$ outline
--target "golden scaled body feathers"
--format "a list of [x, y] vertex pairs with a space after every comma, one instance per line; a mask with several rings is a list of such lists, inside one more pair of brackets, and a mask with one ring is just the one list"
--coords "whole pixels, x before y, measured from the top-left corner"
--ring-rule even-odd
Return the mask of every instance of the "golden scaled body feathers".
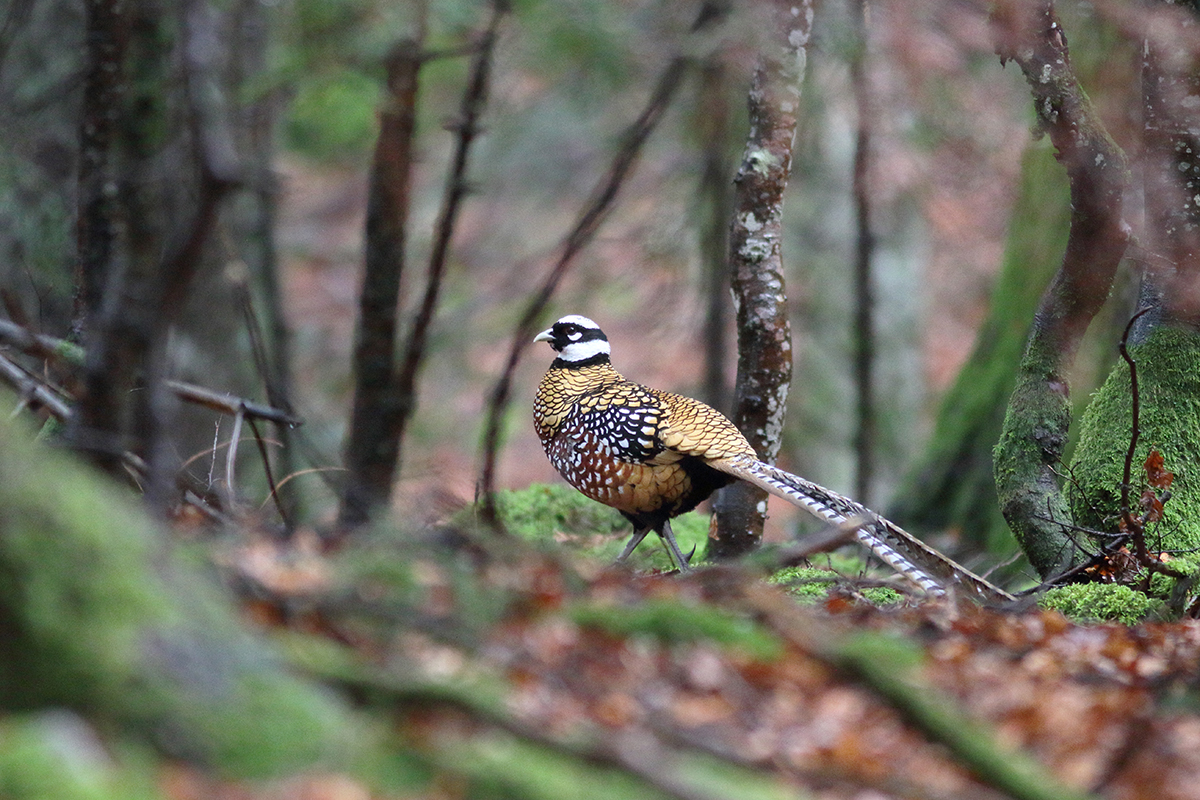
[[548, 457], [562, 477], [588, 497], [617, 509], [633, 523], [635, 532], [620, 559], [625, 558], [651, 529], [661, 537], [682, 571], [689, 565], [671, 535], [669, 520], [695, 507], [717, 489], [737, 479], [747, 481], [831, 523], [862, 520], [854, 535], [862, 544], [928, 594], [942, 595], [949, 586], [983, 601], [1012, 600], [1010, 596], [852, 500], [759, 460], [750, 444], [732, 422], [710, 406], [680, 395], [652, 389], [627, 380], [611, 366], [609, 343], [597, 324], [585, 317], [570, 314], [534, 339], [549, 343], [558, 355], [539, 384], [534, 404], [534, 425]]

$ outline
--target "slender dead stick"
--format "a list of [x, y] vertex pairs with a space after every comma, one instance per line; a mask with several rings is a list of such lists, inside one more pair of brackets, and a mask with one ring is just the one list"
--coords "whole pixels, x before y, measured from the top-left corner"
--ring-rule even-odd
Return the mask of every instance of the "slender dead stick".
[[502, 421], [510, 399], [512, 378], [523, 351], [532, 339], [536, 323], [573, 260], [591, 240], [614, 205], [618, 192], [635, 164], [642, 147], [666, 110], [685, 72], [686, 60], [677, 56], [664, 70], [650, 99], [640, 115], [625, 133], [623, 146], [618, 150], [608, 171], [596, 187], [591, 201], [584, 209], [572, 230], [564, 240], [559, 258], [547, 275], [514, 331], [505, 367], [491, 394], [483, 444], [483, 465], [480, 478], [481, 518], [495, 530], [502, 530], [496, 510], [494, 497], [496, 464]]

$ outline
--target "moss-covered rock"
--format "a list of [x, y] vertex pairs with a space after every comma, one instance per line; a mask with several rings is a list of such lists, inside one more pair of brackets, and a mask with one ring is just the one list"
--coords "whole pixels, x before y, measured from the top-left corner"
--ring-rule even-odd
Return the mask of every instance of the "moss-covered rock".
[[62, 709], [28, 714], [14, 714], [0, 721], [0, 796], [6, 800], [159, 800], [162, 796], [155, 787], [155, 774], [150, 759], [105, 748], [82, 718]]
[[356, 728], [348, 711], [330, 693], [289, 673], [272, 649], [242, 626], [236, 610], [226, 601], [212, 574], [181, 556], [172, 542], [142, 511], [136, 499], [67, 455], [34, 442], [24, 426], [0, 422], [0, 710], [30, 711], [66, 707], [168, 753], [239, 775], [267, 775], [346, 755]]
[[1100, 622], [1109, 621], [1132, 625], [1142, 620], [1161, 603], [1154, 600], [1142, 593], [1118, 584], [1094, 583], [1072, 585], [1052, 588], [1038, 601], [1041, 607], [1055, 610], [1078, 622]]
[[[1146, 532], [1154, 549], [1181, 550], [1200, 548], [1200, 334], [1176, 328], [1160, 328], [1130, 353], [1137, 366], [1140, 405], [1138, 445], [1132, 462], [1130, 500], [1135, 509], [1145, 484], [1143, 465], [1152, 447], [1164, 455], [1164, 468], [1175, 474], [1169, 501], [1164, 505], [1164, 518]], [[1121, 361], [1095, 395], [1080, 421], [1081, 438], [1072, 465], [1073, 484], [1068, 494], [1073, 517], [1078, 525], [1098, 530], [1115, 532], [1120, 512], [1121, 483], [1125, 459], [1131, 435], [1131, 386], [1128, 366]]]

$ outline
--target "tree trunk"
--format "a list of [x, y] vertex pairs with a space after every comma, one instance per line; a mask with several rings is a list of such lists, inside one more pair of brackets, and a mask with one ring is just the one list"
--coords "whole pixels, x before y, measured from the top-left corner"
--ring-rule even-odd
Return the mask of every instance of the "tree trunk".
[[1065, 38], [1049, 2], [1038, 6], [1014, 4], [998, 15], [999, 53], [1018, 62], [1031, 88], [1039, 123], [1049, 134], [1070, 181], [1072, 217], [1061, 267], [1041, 298], [995, 454], [995, 477], [1001, 510], [1033, 566], [1044, 577], [1081, 559], [1073, 544], [1070, 515], [1059, 484], [1062, 456], [1067, 443], [1071, 416], [1068, 375], [1085, 330], [1107, 298], [1117, 266], [1125, 250], [1127, 231], [1122, 215], [1123, 194], [1128, 183], [1123, 154], [1107, 134], [1071, 70]]
[[[759, 59], [749, 96], [750, 132], [736, 180], [735, 213], [730, 235], [730, 254], [739, 350], [734, 420], [763, 461], [773, 462], [779, 451], [792, 365], [792, 355], [781, 249], [781, 221], [784, 192], [789, 178], [801, 86], [812, 19], [812, 2], [775, 4], [775, 21], [778, 40], [769, 45], [773, 51]], [[767, 506], [767, 493], [740, 481], [723, 489], [715, 503], [717, 529], [708, 549], [711, 558], [731, 558], [754, 549], [761, 541]]]
[[390, 55], [387, 67], [387, 102], [380, 119], [380, 130], [371, 171], [366, 224], [365, 274], [359, 298], [358, 330], [354, 356], [355, 391], [346, 454], [347, 473], [339, 518], [340, 525], [353, 526], [363, 523], [374, 508], [388, 502], [399, 456], [399, 435], [395, 429], [400, 403], [394, 385], [397, 316], [405, 256], [419, 72], [421, 63], [419, 42], [401, 42]]

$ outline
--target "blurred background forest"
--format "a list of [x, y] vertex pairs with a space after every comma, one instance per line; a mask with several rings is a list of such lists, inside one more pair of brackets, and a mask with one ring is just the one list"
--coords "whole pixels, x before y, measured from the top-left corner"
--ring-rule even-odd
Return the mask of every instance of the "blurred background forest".
[[[696, 63], [621, 193], [616, 211], [564, 281], [547, 316], [585, 312], [610, 330], [618, 367], [639, 381], [717, 400], [708, 364], [731, 386], [735, 340], [728, 311], [715, 354], [705, 346], [713, 220], [704, 167], [713, 162], [731, 177], [745, 132], [745, 94], [757, 44], [754, 12], [740, 7], [715, 29], [690, 34], [695, 9], [685, 3], [517, 3], [499, 30], [491, 93], [468, 173], [469, 189], [456, 230], [394, 498], [404, 514], [435, 515], [472, 501], [484, 408], [520, 309], [665, 64], [682, 52]], [[236, 3], [213, 14], [217, 79], [223, 82], [243, 170], [240, 184], [225, 204], [171, 341], [171, 373], [216, 390], [265, 400], [239, 294], [247, 284], [296, 414], [305, 420], [290, 470], [319, 469], [297, 477], [311, 520], [328, 522], [345, 442], [369, 170], [388, 53], [401, 41], [418, 37], [432, 54], [421, 70], [414, 181], [402, 319], [412, 318], [455, 137], [445, 127], [457, 114], [469, 60], [464, 52], [484, 23], [485, 9], [474, 3], [312, 2]], [[875, 466], [864, 502], [886, 509], [909, 491], [942, 396], [969, 355], [989, 307], [1027, 150], [1032, 113], [1019, 71], [1000, 68], [982, 6], [964, 2], [879, 4], [871, 4], [866, 60], [872, 151], [867, 171], [874, 239]], [[854, 487], [855, 155], [857, 113], [851, 66], [858, 47], [849, 7], [826, 2], [814, 22], [783, 246], [796, 339], [796, 364], [783, 451], [784, 464], [816, 481], [847, 491]], [[0, 81], [4, 135], [0, 280], [40, 332], [65, 337], [71, 329], [84, 19], [79, 4], [10, 0], [3, 18]], [[498, 473], [502, 487], [557, 480], [526, 420], [530, 396], [549, 354], [530, 349], [521, 365]], [[172, 170], [189, 164], [182, 100], [169, 93], [162, 124], [174, 126], [147, 177], [165, 209], [187, 210], [190, 191]], [[1114, 60], [1086, 7], [1069, 6], [1077, 62]], [[200, 456], [213, 442], [213, 415], [185, 408], [178, 457]], [[176, 91], [186, 66], [176, 46], [161, 78]], [[1065, 215], [1039, 240], [1050, 260], [1065, 237]], [[774, 509], [767, 536], [780, 539], [794, 522], [788, 508]], [[189, 6], [161, 5], [163, 35], [169, 37]], [[254, 455], [246, 448], [242, 480], [255, 480]], [[210, 460], [201, 455], [192, 470], [205, 481]], [[1095, 75], [1122, 79], [1119, 67]]]
[[[725, 268], [731, 182], [747, 138], [746, 91], [772, 30], [763, 3], [586, 0], [485, 2], [347, 0], [0, 0], [0, 371], [44, 429], [123, 480], [119, 490], [8, 426], [0, 438], [0, 797], [539, 797], [863, 797], [1189, 797], [1200, 717], [1167, 705], [1195, 701], [1196, 629], [1078, 629], [1050, 612], [877, 611], [851, 586], [810, 616], [765, 589], [751, 567], [715, 567], [683, 580], [647, 580], [536, 549], [500, 554], [498, 539], [468, 537], [491, 398], [521, 319], [662, 77], [681, 64], [681, 77], [602, 225], [565, 274], [538, 324], [575, 312], [597, 319], [612, 341], [615, 365], [630, 378], [730, 407], [737, 346]], [[859, 499], [972, 564], [997, 564], [1018, 551], [996, 503], [991, 458], [1038, 298], [1062, 259], [1071, 214], [1065, 174], [1035, 127], [1029, 85], [1018, 67], [1001, 65], [987, 4], [970, 0], [817, 2], [806, 59], [782, 242], [796, 358], [780, 464]], [[449, 192], [464, 191], [448, 244], [388, 516], [356, 538], [335, 536], [351, 433], [356, 339], [371, 212], [388, 159], [375, 150], [381, 127], [401, 125], [404, 64], [420, 63], [399, 288], [398, 353], [421, 318]], [[1074, 68], [1115, 140], [1138, 141], [1140, 26], [1122, 3], [1061, 3]], [[498, 453], [500, 488], [560, 483], [531, 429], [530, 402], [551, 351], [527, 343], [515, 371]], [[1074, 366], [1072, 400], [1084, 401], [1108, 368], [1134, 300], [1125, 274]], [[801, 525], [793, 509], [772, 503], [766, 538], [783, 542]], [[104, 791], [54, 768], [60, 758], [84, 770], [111, 766]], [[226, 776], [286, 776], [266, 789], [222, 781]], [[468, 135], [473, 137], [463, 183], [448, 177]], [[903, 636], [847, 635], [840, 621]], [[471, 100], [481, 62], [490, 83]], [[1032, 574], [1015, 558], [1005, 578]], [[313, 762], [329, 768], [286, 783]]]

